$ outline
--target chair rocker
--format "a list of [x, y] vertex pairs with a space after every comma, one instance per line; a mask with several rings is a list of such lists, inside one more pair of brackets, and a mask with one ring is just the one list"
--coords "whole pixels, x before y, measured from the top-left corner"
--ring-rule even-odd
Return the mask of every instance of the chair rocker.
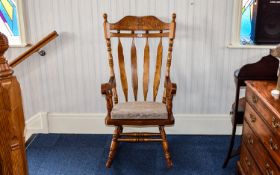
[[[176, 18], [175, 14], [172, 15], [172, 20], [170, 23], [166, 23], [153, 16], [145, 16], [141, 17], [131, 16], [126, 16], [116, 23], [108, 23], [107, 18], [107, 14], [104, 14], [104, 31], [108, 54], [109, 67], [110, 77], [109, 82], [101, 85], [101, 93], [106, 96], [107, 110], [107, 115], [105, 121], [106, 125], [111, 125], [115, 126], [115, 130], [112, 139], [108, 159], [105, 166], [109, 169], [111, 165], [116, 153], [119, 142], [161, 142], [168, 168], [173, 165], [168, 148], [168, 144], [164, 127], [167, 125], [174, 125], [174, 119], [172, 111], [172, 101], [173, 97], [176, 93], [176, 84], [172, 83], [170, 79], [170, 69], [172, 57], [172, 49], [175, 36]], [[138, 78], [137, 59], [137, 52], [135, 42], [135, 40], [140, 40], [145, 41], [143, 64], [143, 97], [144, 101], [137, 101], [138, 97]], [[149, 82], [150, 52], [149, 40], [155, 39], [156, 37], [159, 41], [157, 49], [156, 58], [153, 88], [153, 100], [149, 102], [147, 101]], [[113, 55], [111, 45], [111, 39], [115, 37], [118, 41], [117, 51], [120, 76], [120, 82], [124, 95], [125, 102], [119, 103], [116, 80], [114, 70]], [[122, 41], [125, 40], [131, 43], [130, 54], [132, 85], [133, 94], [131, 94], [133, 100], [129, 102], [128, 99], [128, 81], [126, 76], [124, 50], [122, 45]], [[156, 98], [159, 90], [160, 83], [163, 52], [163, 38], [168, 38], [168, 48], [165, 75], [165, 78], [162, 102], [156, 102]], [[139, 132], [123, 133], [123, 126], [158, 126], [159, 130], [159, 133]]]

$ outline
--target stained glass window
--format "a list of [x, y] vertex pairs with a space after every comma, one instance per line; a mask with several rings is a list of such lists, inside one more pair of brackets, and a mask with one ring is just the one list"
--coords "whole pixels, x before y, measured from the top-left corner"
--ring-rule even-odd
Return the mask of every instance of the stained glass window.
[[242, 44], [251, 44], [254, 42], [251, 40], [252, 30], [252, 20], [254, 0], [242, 0], [242, 11], [241, 24], [240, 35], [240, 39]]
[[19, 45], [22, 43], [20, 33], [21, 35], [20, 31], [18, 14], [18, 10], [17, 5], [15, 0], [0, 0], [0, 32], [4, 33], [8, 38], [10, 45]]

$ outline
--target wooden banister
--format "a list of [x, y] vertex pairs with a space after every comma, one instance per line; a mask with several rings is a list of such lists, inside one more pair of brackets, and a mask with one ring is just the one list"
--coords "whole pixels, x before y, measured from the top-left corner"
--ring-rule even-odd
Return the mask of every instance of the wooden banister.
[[51, 41], [55, 39], [58, 35], [59, 34], [55, 31], [54, 31], [48, 35], [41, 40], [36, 44], [34, 45], [29, 49], [12, 61], [9, 65], [13, 68], [22, 62], [34, 53], [39, 51], [40, 49], [46, 45]]
[[9, 48], [8, 40], [6, 36], [0, 32], [0, 175], [28, 175], [28, 169], [25, 150], [25, 138], [24, 131], [25, 125], [20, 85], [17, 79], [13, 74], [13, 70], [8, 64], [7, 60], [4, 55], [4, 54]]

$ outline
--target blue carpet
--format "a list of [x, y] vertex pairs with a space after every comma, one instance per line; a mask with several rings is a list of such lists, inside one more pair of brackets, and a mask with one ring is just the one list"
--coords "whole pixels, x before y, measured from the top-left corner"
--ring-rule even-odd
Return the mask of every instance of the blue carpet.
[[229, 164], [226, 169], [222, 169], [222, 164], [226, 154], [229, 140], [229, 136], [206, 136], [168, 135], [169, 147], [174, 165], [171, 169], [166, 169], [166, 164], [161, 145], [160, 143], [121, 143], [118, 148], [118, 151], [112, 166], [110, 169], [106, 169], [105, 164], [107, 157], [111, 140], [111, 135], [96, 135], [52, 134], [39, 134], [34, 140], [27, 149], [27, 155], [30, 175], [108, 175], [163, 175], [167, 174], [190, 175], [234, 175], [237, 158], [230, 160]]

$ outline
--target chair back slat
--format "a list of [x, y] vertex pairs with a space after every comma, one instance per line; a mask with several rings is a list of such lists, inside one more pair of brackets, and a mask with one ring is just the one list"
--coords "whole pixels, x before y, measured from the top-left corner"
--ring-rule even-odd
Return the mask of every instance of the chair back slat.
[[124, 58], [122, 43], [121, 42], [119, 37], [118, 42], [118, 57], [120, 73], [120, 77], [122, 86], [122, 88], [125, 98], [126, 101], [128, 101], [128, 86], [126, 74]]
[[134, 96], [134, 100], [137, 101], [138, 85], [138, 81], [137, 64], [137, 52], [135, 44], [134, 38], [132, 39], [131, 50], [131, 64], [132, 80], [133, 92]]
[[160, 82], [161, 74], [162, 61], [163, 47], [162, 43], [162, 39], [161, 37], [157, 50], [157, 52], [156, 65], [154, 78], [153, 93], [153, 100], [156, 101], [157, 93], [158, 95], [158, 90]]
[[146, 44], [144, 50], [144, 59], [143, 76], [143, 89], [144, 101], [148, 100], [147, 99], [148, 90], [149, 84], [149, 73], [150, 57], [150, 50], [149, 46], [148, 37], [146, 40]]

